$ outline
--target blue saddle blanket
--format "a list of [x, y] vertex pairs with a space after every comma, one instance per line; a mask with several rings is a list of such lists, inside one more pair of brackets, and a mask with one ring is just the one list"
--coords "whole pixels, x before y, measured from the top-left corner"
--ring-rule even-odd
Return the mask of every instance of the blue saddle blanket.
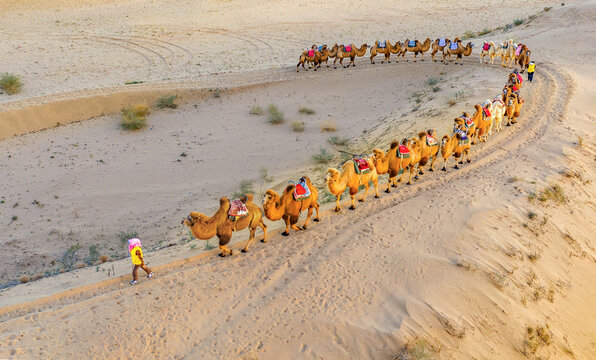
[[444, 47], [446, 44], [446, 39], [444, 38], [440, 38], [439, 41], [439, 46]]
[[456, 41], [454, 44], [453, 42], [450, 46], [450, 49], [453, 50], [457, 50], [459, 45]]
[[318, 51], [321, 52], [323, 47], [324, 46], [318, 46]]
[[410, 40], [408, 44], [408, 47], [415, 47], [416, 45], [416, 41], [414, 40]]
[[378, 47], [381, 48], [386, 48], [386, 41], [380, 41]]

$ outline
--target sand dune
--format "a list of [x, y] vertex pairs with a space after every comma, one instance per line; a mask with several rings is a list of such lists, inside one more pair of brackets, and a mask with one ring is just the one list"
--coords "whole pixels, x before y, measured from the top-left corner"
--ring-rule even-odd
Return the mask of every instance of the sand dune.
[[[472, 162], [455, 171], [429, 173], [409, 187], [400, 183], [398, 191], [358, 204], [357, 210], [333, 214], [326, 208], [321, 222], [286, 239], [274, 233], [268, 244], [258, 243], [247, 253], [220, 260], [214, 251], [203, 253], [185, 244], [146, 254], [158, 276], [128, 287], [129, 259], [17, 286], [0, 292], [0, 357], [37, 358], [394, 359], [407, 343], [425, 344], [440, 359], [591, 359], [596, 352], [595, 291], [590, 281], [596, 274], [596, 251], [594, 247], [595, 145], [593, 50], [580, 44], [594, 43], [595, 1], [554, 8], [524, 26], [496, 37], [518, 37], [528, 44], [538, 65], [535, 82], [523, 84], [524, 107], [518, 124], [490, 137], [487, 142], [473, 147]], [[6, 201], [1, 207], [4, 231], [10, 238], [3, 243], [2, 271], [13, 276], [23, 269], [49, 267], [49, 260], [63, 244], [69, 227], [76, 223], [71, 236], [87, 245], [100, 241], [99, 230], [139, 222], [151, 245], [160, 233], [171, 243], [185, 235], [175, 220], [193, 208], [213, 210], [214, 198], [234, 191], [238, 172], [253, 180], [261, 163], [269, 166], [276, 190], [305, 171], [321, 181], [322, 171], [309, 161], [310, 150], [326, 144], [327, 135], [319, 133], [318, 124], [330, 116], [339, 124], [337, 135], [350, 137], [353, 150], [365, 151], [432, 126], [442, 135], [450, 130], [453, 115], [497, 93], [509, 71], [477, 64], [474, 55], [462, 66], [419, 63], [365, 66], [362, 58], [355, 69], [296, 74], [291, 68], [276, 70], [282, 81], [268, 82], [260, 72], [238, 75], [214, 98], [200, 81], [171, 81], [169, 89], [196, 89], [184, 95], [180, 111], [155, 112], [150, 120], [153, 129], [137, 134], [119, 134], [116, 115], [107, 115], [79, 123], [3, 140], [0, 147], [12, 157], [0, 163]], [[308, 131], [297, 137], [286, 127], [273, 128], [262, 119], [248, 116], [247, 109], [254, 103], [266, 105], [272, 99], [293, 119], [299, 105], [308, 105], [318, 113], [304, 119]], [[386, 5], [379, 3], [375, 9], [355, 4], [354, 13], [364, 9], [360, 31], [386, 28], [369, 19]], [[455, 11], [454, 5], [419, 3], [404, 10]], [[45, 223], [56, 223], [57, 233], [32, 249], [26, 246], [43, 236]], [[11, 109], [26, 111], [34, 95], [51, 93], [40, 84], [40, 90], [23, 94], [23, 103]], [[467, 98], [452, 108], [445, 103], [462, 88]], [[440, 78], [441, 90], [433, 94], [425, 82], [428, 77]], [[239, 145], [248, 155], [231, 158], [221, 152]], [[549, 199], [542, 191], [555, 185], [563, 200]], [[118, 245], [109, 229], [103, 233], [105, 248]], [[459, 10], [473, 15], [477, 7], [461, 2]], [[427, 91], [417, 111], [413, 92]], [[15, 210], [23, 222], [5, 224]], [[560, 53], [552, 44], [578, 45]], [[118, 277], [106, 278], [106, 269], [115, 269]], [[228, 138], [232, 131], [251, 141]], [[46, 206], [28, 205], [32, 196]], [[188, 151], [188, 157], [176, 162], [181, 151]], [[96, 87], [118, 85], [99, 80]], [[139, 156], [153, 160], [149, 165], [137, 160]], [[415, 22], [415, 17], [398, 25], [406, 27]], [[43, 11], [32, 1], [30, 11]], [[62, 10], [67, 2], [51, 3]], [[49, 94], [41, 103], [53, 102]], [[59, 158], [47, 160], [48, 152]], [[17, 201], [24, 205], [10, 208]]]

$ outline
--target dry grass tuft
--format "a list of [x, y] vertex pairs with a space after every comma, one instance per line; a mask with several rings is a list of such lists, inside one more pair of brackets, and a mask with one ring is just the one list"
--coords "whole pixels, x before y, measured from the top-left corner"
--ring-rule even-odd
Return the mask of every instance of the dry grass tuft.
[[346, 137], [332, 136], [327, 139], [328, 143], [338, 146], [345, 146], [349, 143], [350, 139]]
[[538, 200], [542, 202], [546, 202], [548, 200], [552, 200], [558, 203], [563, 203], [567, 202], [564, 192], [561, 186], [556, 184], [542, 190], [539, 195]]
[[305, 123], [300, 121], [295, 121], [291, 123], [290, 126], [294, 132], [303, 132], [305, 129]]
[[30, 278], [28, 275], [24, 275], [19, 278], [20, 283], [27, 283], [32, 280]]
[[164, 95], [157, 100], [156, 105], [157, 108], [160, 109], [168, 108], [175, 109], [179, 106], [173, 102], [177, 97], [177, 95]]
[[399, 352], [395, 358], [395, 360], [427, 360], [434, 359], [439, 351], [426, 340], [420, 338], [416, 338], [411, 341], [407, 343], [405, 347]]
[[254, 115], [261, 116], [265, 114], [264, 110], [258, 105], [253, 105], [249, 111], [249, 114]]
[[146, 117], [149, 113], [149, 108], [145, 103], [139, 104], [132, 107], [128, 107], [121, 110], [121, 127], [126, 130], [137, 130], [142, 128], [146, 126]]
[[583, 137], [578, 135], [578, 147], [581, 147], [579, 148], [583, 147], [584, 144]]
[[526, 330], [525, 338], [523, 342], [523, 354], [527, 356], [536, 354], [539, 349], [545, 346], [548, 346], [552, 344], [552, 333], [548, 324], [544, 325], [546, 326], [527, 327]]
[[457, 100], [454, 98], [450, 98], [452, 99], [449, 99], [447, 103], [451, 106], [455, 106], [453, 105], [457, 104]]
[[507, 274], [497, 270], [496, 270], [489, 274], [490, 281], [491, 280], [499, 289], [503, 289], [506, 285]]
[[323, 121], [321, 125], [320, 131], [323, 132], [333, 132], [337, 131], [337, 126], [334, 119], [330, 118], [328, 119]]
[[268, 110], [269, 116], [267, 121], [271, 124], [275, 125], [283, 123], [285, 121], [285, 117], [283, 112], [275, 105], [274, 104], [270, 104], [268, 108]]
[[298, 112], [302, 114], [311, 115], [315, 114], [315, 111], [313, 109], [303, 106], [301, 106], [298, 111]]
[[475, 263], [473, 263], [465, 259], [458, 259], [455, 264], [459, 267], [463, 268], [468, 271], [475, 271], [479, 268], [478, 267]]
[[19, 93], [21, 90], [23, 85], [19, 77], [15, 75], [7, 73], [0, 74], [0, 89], [4, 90], [7, 94], [11, 95]]
[[465, 337], [466, 332], [466, 328], [463, 326], [452, 321], [446, 316], [443, 314], [440, 315], [440, 320], [444, 327], [447, 332], [451, 335], [461, 339], [461, 338]]

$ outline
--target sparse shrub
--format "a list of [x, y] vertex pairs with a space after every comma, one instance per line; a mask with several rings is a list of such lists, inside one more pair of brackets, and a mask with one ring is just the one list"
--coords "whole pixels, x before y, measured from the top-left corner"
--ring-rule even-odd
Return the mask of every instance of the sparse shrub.
[[515, 19], [513, 23], [514, 26], [518, 26], [523, 24], [524, 22], [524, 20], [522, 19]]
[[215, 244], [210, 244], [211, 239], [210, 241], [210, 239], [206, 241], [205, 245], [203, 250], [206, 250], [207, 251], [215, 248], [216, 247]]
[[220, 98], [221, 94], [219, 89], [215, 89], [217, 90], [214, 90], [213, 94], [214, 98]]
[[553, 8], [551, 7], [544, 7], [544, 12], [547, 12], [551, 10]]
[[270, 124], [274, 124], [274, 125], [283, 123], [285, 119], [283, 112], [275, 105], [274, 104], [270, 104], [268, 108], [269, 118], [268, 116], [268, 121]]
[[542, 190], [539, 195], [538, 198], [539, 201], [544, 202], [548, 200], [552, 200], [559, 203], [565, 203], [567, 200], [564, 194], [564, 192], [561, 186], [556, 184]]
[[488, 34], [491, 33], [491, 30], [487, 28], [484, 29], [476, 34], [479, 36], [483, 36]]
[[173, 102], [177, 97], [177, 95], [164, 95], [157, 100], [156, 106], [158, 109], [162, 109], [167, 108], [175, 109], [179, 106]]
[[412, 341], [408, 342], [404, 348], [397, 354], [395, 360], [430, 360], [436, 357], [437, 349], [433, 346], [425, 339], [416, 338]]
[[529, 193], [527, 197], [529, 201], [531, 201], [535, 199], [536, 197], [536, 193], [532, 192], [533, 193]]
[[336, 196], [330, 193], [326, 187], [322, 193], [320, 193], [319, 201], [321, 204], [325, 204], [330, 203], [336, 200]]
[[528, 218], [531, 220], [535, 219], [537, 216], [538, 215], [534, 212], [530, 211], [529, 213], [528, 211]]
[[143, 81], [127, 81], [123, 84], [127, 85], [140, 84], [145, 82]]
[[312, 158], [312, 160], [319, 164], [324, 164], [329, 162], [333, 159], [333, 155], [329, 153], [328, 153], [326, 148], [320, 147], [320, 149], [319, 153], [313, 154], [311, 158]]
[[465, 40], [475, 37], [475, 33], [472, 31], [466, 31], [461, 38], [463, 40]]
[[426, 80], [426, 84], [430, 86], [433, 86], [439, 83], [439, 79], [435, 78], [430, 78]]
[[290, 124], [292, 131], [297, 132], [303, 132], [305, 129], [305, 123], [300, 121], [295, 121]]
[[346, 137], [332, 136], [327, 139], [328, 143], [338, 146], [346, 146], [349, 142], [349, 138]]
[[441, 90], [440, 86], [436, 85], [438, 86], [434, 86], [431, 88], [432, 92], [436, 93], [437, 92]]
[[89, 265], [90, 265], [94, 264], [99, 258], [99, 254], [98, 247], [95, 245], [91, 245], [89, 248], [89, 255], [85, 262]]
[[126, 231], [120, 231], [118, 234], [118, 236], [121, 242], [126, 244], [127, 242], [127, 240], [134, 238], [138, 238], [138, 234], [137, 231], [132, 230], [128, 230]]
[[31, 281], [36, 281], [42, 278], [43, 278], [43, 274], [39, 273], [35, 274], [33, 277], [32, 275]]
[[313, 109], [303, 106], [302, 105], [299, 109], [299, 113], [309, 115], [315, 114], [315, 111]]
[[252, 181], [248, 180], [242, 180], [239, 187], [239, 191], [233, 194], [234, 198], [239, 198], [246, 194], [253, 193], [254, 193]]
[[548, 324], [544, 325], [546, 326], [527, 327], [525, 337], [523, 344], [523, 354], [527, 356], [536, 354], [539, 349], [544, 346], [549, 346], [552, 342], [552, 333]]
[[31, 280], [29, 276], [28, 275], [24, 275], [19, 278], [20, 283], [27, 283]]
[[321, 132], [334, 132], [337, 130], [337, 126], [334, 120], [335, 119], [330, 118], [322, 122], [321, 127]]
[[7, 94], [11, 95], [19, 93], [21, 90], [23, 85], [19, 77], [15, 75], [7, 73], [0, 74], [0, 89], [4, 90]]
[[258, 105], [253, 105], [249, 111], [249, 114], [253, 115], [257, 115], [260, 116], [265, 114], [264, 110]]
[[11, 217], [11, 221], [13, 222], [17, 220], [18, 220], [18, 216], [14, 215]]
[[62, 265], [63, 270], [68, 271], [72, 269], [77, 259], [77, 257], [76, 253], [81, 249], [81, 245], [77, 243], [78, 244], [72, 245], [56, 260]]
[[146, 126], [146, 117], [149, 112], [149, 107], [145, 104], [139, 104], [132, 107], [127, 107], [122, 109], [121, 114], [121, 127], [126, 130], [137, 130], [142, 128]]
[[460, 90], [455, 93], [455, 98], [458, 102], [464, 99], [465, 98], [465, 94], [464, 90]]
[[529, 254], [528, 255], [528, 259], [532, 262], [534, 262], [538, 260], [540, 256], [540, 253], [536, 251]]

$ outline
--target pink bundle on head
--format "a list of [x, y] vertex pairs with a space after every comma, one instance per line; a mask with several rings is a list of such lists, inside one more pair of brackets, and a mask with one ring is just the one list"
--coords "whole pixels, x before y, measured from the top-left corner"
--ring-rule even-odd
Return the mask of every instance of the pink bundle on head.
[[129, 251], [132, 251], [133, 248], [139, 246], [137, 247], [141, 247], [141, 243], [140, 239], [136, 238], [133, 238], [128, 240], [129, 246]]

